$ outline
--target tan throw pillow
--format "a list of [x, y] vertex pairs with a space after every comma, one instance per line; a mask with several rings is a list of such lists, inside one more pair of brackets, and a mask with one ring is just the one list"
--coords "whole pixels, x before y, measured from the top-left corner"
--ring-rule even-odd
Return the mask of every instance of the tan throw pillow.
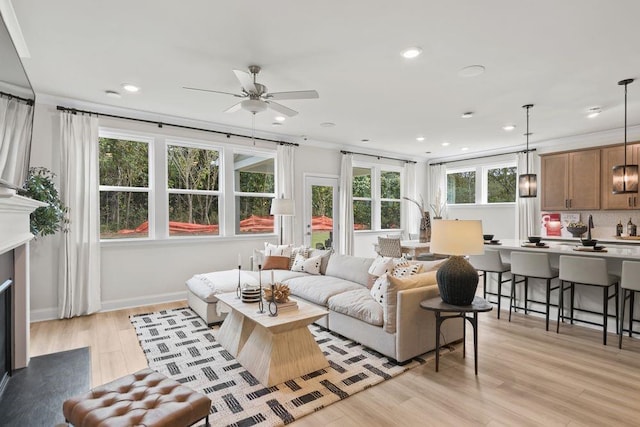
[[289, 270], [289, 264], [290, 260], [288, 256], [275, 256], [266, 256], [264, 261], [263, 270]]
[[396, 332], [397, 297], [397, 293], [402, 290], [430, 286], [437, 285], [436, 271], [412, 275], [400, 278], [389, 275], [388, 284], [385, 290], [383, 309], [384, 327], [385, 332], [392, 333]]

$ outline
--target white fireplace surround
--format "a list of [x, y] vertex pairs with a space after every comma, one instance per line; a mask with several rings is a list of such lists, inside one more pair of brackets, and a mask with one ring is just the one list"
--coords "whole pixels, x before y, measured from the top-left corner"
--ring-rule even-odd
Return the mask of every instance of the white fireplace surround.
[[14, 282], [12, 296], [13, 329], [12, 334], [12, 369], [26, 368], [29, 362], [30, 318], [29, 289], [29, 242], [34, 236], [30, 233], [29, 218], [32, 211], [41, 206], [47, 206], [43, 203], [5, 191], [0, 193], [0, 254], [14, 250]]

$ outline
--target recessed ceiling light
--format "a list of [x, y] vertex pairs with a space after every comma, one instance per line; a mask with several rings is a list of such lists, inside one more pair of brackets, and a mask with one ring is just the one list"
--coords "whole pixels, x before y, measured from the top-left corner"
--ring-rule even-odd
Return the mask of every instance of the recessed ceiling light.
[[485, 67], [481, 65], [473, 65], [462, 68], [458, 72], [458, 76], [467, 78], [470, 77], [474, 77], [483, 74], [485, 70]]
[[283, 116], [276, 116], [274, 119], [279, 122], [282, 122], [286, 120], [287, 119]]
[[122, 88], [128, 92], [133, 93], [135, 93], [139, 91], [140, 89], [139, 87], [132, 84], [127, 83], [123, 83], [125, 84], [122, 84]]
[[443, 141], [441, 145], [444, 146], [449, 146], [450, 144], [450, 143], [445, 141], [444, 143]]
[[462, 118], [469, 118], [473, 117], [474, 112], [466, 112], [461, 115]]
[[428, 154], [431, 154], [431, 151], [427, 151], [424, 153]]
[[461, 151], [467, 151], [468, 149], [468, 147], [463, 147], [462, 146]]
[[371, 140], [367, 139], [361, 139], [361, 142], [363, 143], [367, 143]]
[[111, 90], [106, 90], [105, 92], [106, 96], [113, 98], [121, 98], [121, 94], [115, 91]]
[[321, 125], [319, 126], [327, 128], [335, 127], [336, 126], [335, 123], [331, 122], [323, 122], [319, 124]]
[[587, 117], [589, 118], [594, 118], [598, 116], [602, 111], [600, 107], [592, 107], [587, 110]]
[[274, 122], [273, 121], [272, 126], [282, 126], [282, 123], [280, 122]]
[[422, 53], [422, 49], [419, 47], [411, 47], [402, 51], [401, 54], [404, 58], [408, 59], [412, 59], [417, 57]]
[[418, 141], [424, 141], [425, 139], [425, 137], [421, 136], [420, 136], [415, 139]]
[[505, 125], [501, 128], [505, 131], [513, 131], [515, 129], [515, 125], [509, 124], [507, 125]]

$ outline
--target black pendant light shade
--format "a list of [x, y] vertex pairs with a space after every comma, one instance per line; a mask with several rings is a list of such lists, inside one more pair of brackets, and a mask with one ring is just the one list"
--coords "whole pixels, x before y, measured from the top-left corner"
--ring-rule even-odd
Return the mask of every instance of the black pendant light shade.
[[625, 100], [624, 103], [625, 108], [624, 127], [624, 164], [615, 166], [612, 169], [612, 174], [613, 178], [612, 185], [612, 194], [638, 193], [638, 165], [631, 165], [627, 164], [627, 86], [635, 80], [633, 79], [626, 79], [618, 82], [618, 85], [624, 85]]
[[528, 104], [523, 106], [526, 110], [527, 123], [526, 128], [526, 173], [519, 175], [518, 185], [519, 191], [519, 197], [526, 198], [537, 197], [537, 178], [536, 174], [529, 174], [529, 169], [529, 109], [533, 107], [533, 104]]

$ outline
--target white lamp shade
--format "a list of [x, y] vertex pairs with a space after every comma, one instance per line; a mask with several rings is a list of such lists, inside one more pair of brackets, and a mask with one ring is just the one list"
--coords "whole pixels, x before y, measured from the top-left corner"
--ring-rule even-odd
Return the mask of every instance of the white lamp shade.
[[484, 244], [482, 226], [481, 220], [437, 220], [432, 222], [432, 229], [430, 249], [431, 253], [460, 256], [465, 255], [478, 255], [484, 253]]
[[288, 199], [283, 198], [279, 199], [273, 199], [272, 201], [270, 213], [272, 215], [290, 216], [294, 215], [294, 203], [293, 199]]

